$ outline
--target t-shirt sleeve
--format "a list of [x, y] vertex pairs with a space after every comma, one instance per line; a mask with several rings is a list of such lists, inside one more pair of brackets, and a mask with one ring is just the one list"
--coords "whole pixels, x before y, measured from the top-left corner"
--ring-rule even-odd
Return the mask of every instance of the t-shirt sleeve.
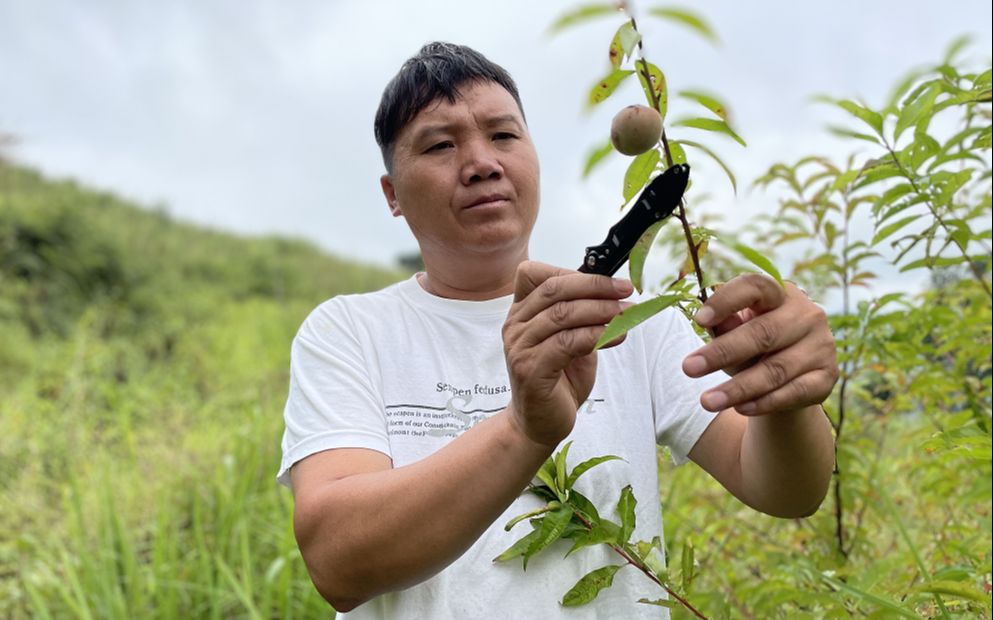
[[700, 403], [700, 395], [705, 391], [728, 380], [728, 375], [721, 370], [699, 378], [686, 377], [682, 369], [683, 358], [705, 344], [679, 310], [667, 309], [667, 326], [659, 335], [661, 340], [655, 345], [658, 352], [652, 374], [652, 397], [654, 401], [656, 439], [658, 443], [669, 448], [673, 461], [678, 465], [688, 460], [689, 452], [717, 414], [703, 409]]
[[315, 309], [300, 328], [292, 343], [290, 371], [289, 392], [284, 412], [285, 428], [282, 440], [282, 457], [277, 479], [279, 483], [291, 488], [289, 471], [293, 464], [314, 453], [335, 448], [365, 448], [378, 451], [390, 456], [388, 426], [380, 393], [370, 375], [359, 337], [342, 305], [333, 299]]

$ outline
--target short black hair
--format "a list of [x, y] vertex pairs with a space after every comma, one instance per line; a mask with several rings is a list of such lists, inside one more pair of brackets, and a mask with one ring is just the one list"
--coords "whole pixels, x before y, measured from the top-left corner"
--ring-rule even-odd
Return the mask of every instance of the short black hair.
[[401, 130], [431, 103], [443, 97], [450, 103], [454, 103], [460, 95], [459, 88], [468, 83], [493, 82], [501, 86], [513, 96], [523, 117], [524, 113], [517, 86], [507, 71], [478, 52], [466, 46], [436, 41], [424, 45], [417, 54], [406, 61], [385, 88], [375, 117], [374, 128], [376, 141], [380, 148], [387, 171], [392, 173], [392, 160], [396, 139]]

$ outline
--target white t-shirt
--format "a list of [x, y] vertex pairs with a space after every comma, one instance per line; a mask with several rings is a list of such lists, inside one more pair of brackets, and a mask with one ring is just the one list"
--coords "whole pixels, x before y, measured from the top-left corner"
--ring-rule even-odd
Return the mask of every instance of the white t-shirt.
[[[317, 307], [303, 324], [292, 345], [290, 389], [286, 409], [279, 482], [290, 487], [289, 467], [310, 454], [334, 448], [368, 448], [387, 454], [396, 469], [427, 457], [472, 426], [503, 409], [509, 403], [510, 389], [500, 332], [513, 297], [477, 302], [443, 299], [425, 292], [413, 277], [375, 293], [338, 296]], [[722, 373], [691, 380], [681, 370], [682, 359], [702, 343], [679, 311], [667, 310], [634, 329], [622, 345], [598, 353], [597, 380], [588, 401], [579, 408], [568, 459], [570, 468], [589, 458], [610, 454], [624, 458], [591, 468], [575, 486], [597, 506], [601, 516], [619, 521], [614, 509], [621, 489], [630, 483], [637, 499], [635, 541], [662, 535], [656, 442], [667, 445], [677, 462], [682, 461], [715, 415], [699, 407], [700, 392], [727, 379]], [[402, 591], [385, 594], [339, 617], [353, 619], [401, 619], [462, 620], [480, 618], [659, 618], [668, 615], [665, 609], [635, 602], [640, 598], [661, 598], [664, 591], [630, 565], [616, 572], [613, 584], [588, 605], [568, 609], [558, 604], [564, 594], [588, 571], [624, 561], [603, 544], [586, 548], [562, 559], [571, 542], [559, 541], [530, 560], [525, 574], [520, 559], [496, 563], [491, 560], [531, 530], [525, 520], [508, 533], [502, 528], [509, 519], [544, 505], [535, 495], [524, 494], [453, 564], [426, 581]]]

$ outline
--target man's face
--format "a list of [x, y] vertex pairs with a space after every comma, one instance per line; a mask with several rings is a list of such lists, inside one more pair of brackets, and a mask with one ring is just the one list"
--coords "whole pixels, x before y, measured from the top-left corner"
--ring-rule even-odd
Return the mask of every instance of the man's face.
[[528, 239], [537, 215], [539, 199], [539, 167], [536, 153], [520, 111], [512, 95], [499, 85], [490, 81], [463, 85], [460, 98], [453, 103], [441, 99], [427, 106], [399, 133], [395, 145], [392, 174], [382, 176], [381, 182], [392, 213], [396, 216], [404, 216], [418, 241], [426, 261], [519, 255], [526, 259]]

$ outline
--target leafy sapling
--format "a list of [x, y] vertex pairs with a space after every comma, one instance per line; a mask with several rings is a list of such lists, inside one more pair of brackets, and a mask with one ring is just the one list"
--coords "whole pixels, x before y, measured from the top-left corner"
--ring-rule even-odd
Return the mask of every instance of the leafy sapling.
[[[637, 569], [697, 617], [705, 617], [672, 587], [661, 557], [661, 538], [657, 535], [650, 541], [632, 541], [636, 525], [636, 498], [629, 484], [621, 490], [615, 509], [619, 522], [604, 517], [590, 500], [576, 489], [575, 485], [581, 476], [596, 466], [614, 460], [624, 460], [615, 455], [598, 456], [582, 462], [570, 471], [567, 466], [567, 458], [572, 442], [570, 441], [544, 463], [535, 476], [541, 484], [530, 484], [527, 491], [546, 501], [545, 506], [512, 519], [504, 526], [508, 532], [524, 520], [528, 521], [532, 529], [493, 560], [506, 561], [520, 557], [525, 571], [530, 558], [550, 547], [556, 541], [562, 539], [572, 540], [572, 544], [565, 557], [587, 547], [603, 544], [611, 548], [623, 562], [597, 568], [581, 578], [562, 598], [561, 605], [568, 607], [580, 606], [595, 600], [600, 591], [612, 585], [615, 574], [627, 565]], [[641, 598], [639, 603], [670, 607], [677, 604], [667, 598], [653, 599]], [[684, 568], [684, 585], [686, 576], [692, 572]], [[692, 554], [689, 561], [692, 567]]]

